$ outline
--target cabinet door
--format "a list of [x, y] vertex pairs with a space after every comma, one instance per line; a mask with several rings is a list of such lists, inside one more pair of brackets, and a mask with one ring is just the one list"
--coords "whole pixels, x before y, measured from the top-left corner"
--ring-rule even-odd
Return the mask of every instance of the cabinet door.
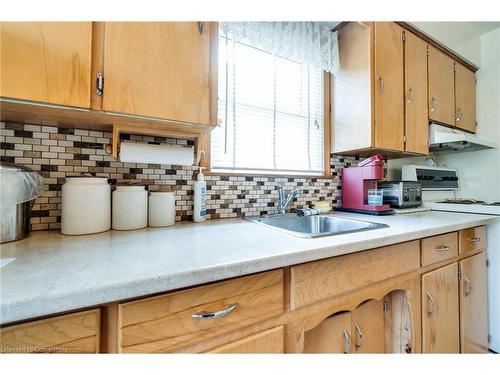
[[304, 344], [304, 353], [351, 353], [351, 312], [342, 312], [333, 315], [327, 318], [316, 327], [305, 333]]
[[406, 151], [424, 154], [428, 154], [428, 138], [429, 130], [427, 107], [427, 43], [410, 32], [406, 32], [405, 45], [405, 120]]
[[488, 352], [487, 297], [487, 280], [486, 257], [486, 253], [481, 253], [461, 261], [460, 262], [461, 279], [460, 288], [460, 304], [461, 308], [460, 312], [461, 334], [461, 353], [483, 353]]
[[34, 101], [61, 105], [90, 108], [91, 54], [92, 22], [2, 22], [0, 50], [1, 67], [0, 96], [4, 97]]
[[391, 22], [377, 22], [375, 25], [375, 78], [376, 82], [375, 93], [375, 101], [376, 99], [375, 112], [376, 119], [375, 128], [375, 147], [380, 148], [398, 151], [404, 151], [404, 145], [403, 141], [404, 131], [404, 100], [403, 96], [404, 86], [403, 59], [403, 29], [395, 23]]
[[283, 326], [282, 326], [260, 332], [232, 343], [225, 345], [210, 351], [207, 353], [214, 354], [277, 354], [284, 353], [284, 331]]
[[384, 353], [385, 346], [384, 339], [384, 319], [383, 302], [376, 300], [369, 300], [357, 307], [352, 313], [352, 322], [353, 352], [360, 353]]
[[459, 63], [455, 63], [455, 106], [456, 104], [455, 113], [455, 123], [456, 127], [472, 132], [476, 132], [476, 92], [475, 73]]
[[210, 34], [210, 27], [205, 27], [200, 34], [199, 22], [106, 22], [105, 27], [104, 58], [104, 75], [105, 85], [103, 99], [103, 110], [108, 111], [154, 117], [176, 121], [200, 124], [210, 124]]
[[449, 125], [455, 125], [455, 118], [454, 114], [455, 110], [454, 101], [454, 60], [435, 48], [429, 45], [428, 67], [429, 101], [429, 119]]
[[423, 353], [459, 353], [459, 315], [458, 292], [458, 264], [454, 263], [423, 275], [422, 278], [422, 322], [423, 344]]

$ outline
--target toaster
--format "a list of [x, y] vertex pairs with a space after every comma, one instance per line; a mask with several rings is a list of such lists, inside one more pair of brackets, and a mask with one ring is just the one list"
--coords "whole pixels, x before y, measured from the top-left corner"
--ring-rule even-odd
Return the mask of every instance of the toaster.
[[422, 188], [421, 183], [414, 181], [382, 181], [378, 183], [378, 189], [383, 190], [383, 203], [395, 208], [406, 208], [417, 207], [422, 204]]

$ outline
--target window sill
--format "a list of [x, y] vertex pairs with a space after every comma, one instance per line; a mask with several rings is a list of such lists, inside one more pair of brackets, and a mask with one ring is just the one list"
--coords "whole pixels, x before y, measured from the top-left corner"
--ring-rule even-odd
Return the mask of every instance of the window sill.
[[312, 178], [332, 180], [336, 178], [330, 175], [320, 174], [312, 174], [308, 175], [296, 174], [283, 174], [268, 172], [270, 173], [260, 172], [255, 173], [249, 172], [227, 172], [207, 170], [203, 172], [206, 176], [223, 176], [246, 177], [257, 177], [280, 178], [301, 178], [310, 179]]

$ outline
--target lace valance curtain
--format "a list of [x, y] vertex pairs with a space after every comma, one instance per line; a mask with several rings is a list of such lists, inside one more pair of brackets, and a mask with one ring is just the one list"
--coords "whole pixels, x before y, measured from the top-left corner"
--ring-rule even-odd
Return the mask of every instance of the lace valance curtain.
[[333, 73], [338, 65], [338, 47], [337, 34], [331, 31], [329, 27], [316, 22], [221, 22], [220, 25], [221, 34], [225, 34], [234, 41], [244, 43], [272, 53], [279, 56], [305, 64], [308, 64], [320, 69]]

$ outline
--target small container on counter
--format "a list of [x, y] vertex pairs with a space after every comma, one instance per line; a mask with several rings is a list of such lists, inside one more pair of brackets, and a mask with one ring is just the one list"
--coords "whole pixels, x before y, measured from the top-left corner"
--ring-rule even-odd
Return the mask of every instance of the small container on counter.
[[368, 189], [368, 194], [367, 201], [369, 205], [379, 206], [383, 204], [383, 189]]
[[145, 228], [148, 223], [148, 194], [144, 186], [129, 186], [117, 186], [112, 196], [112, 228], [115, 230], [131, 230]]
[[149, 222], [149, 226], [154, 227], [161, 227], [170, 226], [175, 224], [175, 196], [174, 192], [151, 192], [149, 198], [149, 212], [148, 216]]
[[109, 230], [111, 227], [111, 186], [107, 183], [107, 178], [99, 177], [82, 176], [80, 177], [68, 177], [62, 187], [61, 233], [68, 235], [79, 235], [97, 233]]

